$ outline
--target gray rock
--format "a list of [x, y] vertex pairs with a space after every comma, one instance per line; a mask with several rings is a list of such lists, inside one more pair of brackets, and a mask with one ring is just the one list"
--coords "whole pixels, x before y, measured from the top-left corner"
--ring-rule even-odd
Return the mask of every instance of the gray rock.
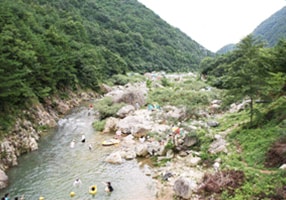
[[135, 149], [136, 155], [142, 157], [147, 155], [148, 154], [147, 145], [148, 144], [140, 144], [136, 146]]
[[173, 188], [176, 195], [185, 199], [190, 199], [194, 191], [197, 186], [197, 184], [193, 181], [189, 179], [182, 177], [181, 177], [175, 181]]
[[122, 118], [123, 118], [132, 113], [135, 111], [135, 107], [132, 105], [127, 105], [123, 107], [115, 114], [119, 117]]
[[216, 127], [219, 126], [219, 122], [215, 121], [209, 121], [207, 122], [208, 126], [212, 127]]
[[107, 162], [113, 164], [120, 164], [124, 161], [123, 160], [121, 156], [120, 152], [113, 152], [115, 153], [111, 153], [105, 160], [105, 162]]
[[5, 173], [4, 171], [0, 170], [0, 189], [2, 189], [8, 186], [8, 177]]

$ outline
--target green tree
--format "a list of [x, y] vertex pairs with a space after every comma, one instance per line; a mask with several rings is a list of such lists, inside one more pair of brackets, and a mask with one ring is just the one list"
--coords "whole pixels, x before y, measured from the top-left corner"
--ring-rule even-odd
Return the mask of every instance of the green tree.
[[237, 48], [234, 52], [236, 55], [236, 59], [227, 66], [227, 70], [224, 79], [224, 85], [228, 90], [227, 95], [235, 98], [236, 100], [246, 98], [250, 99], [250, 124], [252, 124], [254, 112], [254, 101], [258, 98], [265, 96], [265, 90], [268, 85], [268, 79], [271, 75], [269, 72], [269, 65], [268, 61], [269, 54], [265, 51], [263, 42], [256, 41], [252, 35], [248, 35], [238, 44]]

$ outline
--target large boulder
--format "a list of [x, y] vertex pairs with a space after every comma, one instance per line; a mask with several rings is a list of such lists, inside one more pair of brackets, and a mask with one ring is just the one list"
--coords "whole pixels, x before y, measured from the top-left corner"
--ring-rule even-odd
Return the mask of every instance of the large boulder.
[[115, 153], [111, 153], [107, 158], [106, 156], [105, 162], [107, 162], [113, 164], [120, 164], [124, 161], [123, 160], [121, 156], [121, 153], [119, 152], [113, 152]]
[[108, 133], [115, 132], [117, 129], [117, 124], [119, 121], [119, 119], [112, 117], [108, 117], [110, 118], [107, 118], [103, 132], [104, 133]]
[[136, 137], [138, 137], [138, 135], [143, 134], [151, 130], [152, 129], [151, 122], [143, 116], [128, 116], [120, 120], [117, 125], [118, 127], [122, 132], [123, 133], [127, 134], [131, 134], [135, 136]]
[[137, 156], [142, 157], [146, 156], [148, 153], [147, 147], [148, 148], [147, 144], [138, 144], [140, 145], [136, 145], [135, 150]]
[[185, 108], [180, 108], [173, 106], [164, 106], [163, 109], [162, 118], [165, 119], [171, 119], [180, 120], [184, 118], [186, 114]]
[[2, 189], [8, 186], [8, 177], [5, 173], [4, 171], [0, 170], [0, 189]]
[[209, 147], [209, 150], [208, 150], [211, 154], [215, 154], [221, 152], [227, 153], [228, 152], [227, 149], [227, 143], [225, 139], [220, 137], [219, 137], [211, 143]]
[[135, 107], [132, 105], [127, 105], [125, 106], [120, 109], [119, 110], [116, 114], [118, 117], [123, 118], [127, 116], [135, 111]]
[[134, 84], [128, 84], [124, 86], [118, 86], [108, 93], [105, 95], [111, 97], [113, 102], [117, 103], [121, 103], [121, 102], [135, 106], [137, 104], [139, 104], [139, 106], [142, 106], [146, 104], [146, 100], [148, 89], [144, 83], [138, 83]]
[[197, 186], [196, 182], [193, 181], [189, 179], [182, 177], [181, 177], [175, 181], [173, 188], [176, 195], [183, 198], [184, 199], [190, 199], [194, 191]]

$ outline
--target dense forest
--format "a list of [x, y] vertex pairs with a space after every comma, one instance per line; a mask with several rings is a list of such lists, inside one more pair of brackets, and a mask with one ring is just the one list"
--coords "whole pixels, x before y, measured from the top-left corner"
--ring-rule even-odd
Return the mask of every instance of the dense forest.
[[130, 0], [112, 0], [106, 1], [86, 0], [82, 1], [76, 0], [27, 0], [29, 1], [19, 0], [13, 1], [1, 0], [0, 6], [0, 112], [10, 112], [12, 108], [25, 105], [29, 99], [35, 99], [41, 101], [46, 97], [68, 87], [75, 90], [78, 86], [98, 90], [101, 83], [114, 75], [134, 71], [140, 73], [163, 70], [167, 72], [196, 70], [202, 58], [213, 54], [178, 30], [172, 27], [144, 6], [136, 1]]

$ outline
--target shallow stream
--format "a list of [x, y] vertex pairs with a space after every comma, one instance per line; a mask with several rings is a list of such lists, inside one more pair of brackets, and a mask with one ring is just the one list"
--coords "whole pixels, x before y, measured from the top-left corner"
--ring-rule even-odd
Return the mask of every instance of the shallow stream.
[[[89, 115], [87, 107], [79, 107], [68, 115], [59, 121], [59, 125], [57, 129], [52, 131], [41, 137], [38, 150], [21, 156], [18, 160], [18, 166], [11, 168], [7, 173], [9, 177], [9, 187], [0, 191], [1, 198], [5, 193], [9, 192], [12, 200], [17, 196], [25, 195], [25, 200], [38, 200], [41, 195], [46, 200], [66, 200], [70, 199], [79, 200], [90, 200], [94, 199], [103, 200], [155, 200], [154, 187], [154, 182], [151, 177], [146, 176], [136, 160], [127, 161], [122, 164], [118, 165], [111, 164], [104, 162], [105, 157], [115, 150], [116, 146], [103, 147], [101, 144], [103, 140], [110, 138], [113, 136], [95, 132], [91, 125], [94, 120], [93, 114]], [[105, 186], [103, 182], [110, 181], [115, 191], [108, 195], [104, 190]], [[95, 183], [98, 188], [98, 193], [92, 197], [89, 193], [89, 187]], [[82, 181], [81, 187], [74, 187], [73, 183], [77, 177]], [[81, 135], [83, 132], [86, 137], [86, 143], [81, 143]], [[71, 149], [70, 144], [73, 139], [76, 139], [75, 147]], [[92, 144], [93, 149], [89, 151], [88, 144]], [[77, 195], [70, 197], [72, 190]]]

